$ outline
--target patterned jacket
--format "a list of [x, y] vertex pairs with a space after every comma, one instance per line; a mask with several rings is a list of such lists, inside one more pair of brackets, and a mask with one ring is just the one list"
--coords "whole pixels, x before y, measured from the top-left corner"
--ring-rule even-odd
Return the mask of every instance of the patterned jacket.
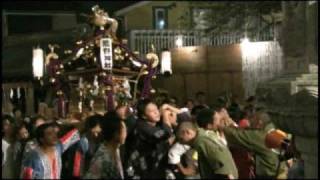
[[98, 149], [91, 161], [90, 166], [88, 171], [83, 178], [88, 179], [123, 179], [123, 171], [120, 156], [119, 149], [117, 149], [116, 156], [114, 159], [111, 152], [104, 144], [101, 144]]
[[74, 144], [80, 140], [80, 136], [78, 131], [77, 129], [73, 129], [63, 136], [60, 140], [55, 146], [55, 160], [51, 165], [51, 161], [48, 158], [42, 151], [39, 147], [30, 152], [29, 156], [27, 157], [26, 158], [24, 162], [22, 162], [22, 167], [21, 178], [26, 179], [60, 179], [62, 163], [61, 161], [62, 153], [67, 150], [70, 146]]
[[173, 134], [171, 130], [168, 126], [163, 123], [159, 123], [155, 126], [150, 125], [144, 120], [138, 120], [136, 128], [134, 129], [133, 134], [129, 135], [132, 139], [130, 141], [134, 142], [130, 147], [126, 148], [131, 151], [126, 153], [130, 153], [127, 165], [127, 176], [129, 177], [152, 178], [153, 176], [164, 177], [164, 169], [163, 165], [167, 163], [167, 154], [170, 146], [167, 140]]

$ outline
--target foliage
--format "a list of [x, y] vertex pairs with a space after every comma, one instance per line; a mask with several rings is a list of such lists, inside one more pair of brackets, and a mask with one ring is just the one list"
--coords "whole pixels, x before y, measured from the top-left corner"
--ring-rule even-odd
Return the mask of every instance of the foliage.
[[[281, 1], [251, 1], [233, 2], [226, 1], [224, 2], [190, 2], [189, 5], [190, 9], [194, 8], [198, 8], [211, 9], [210, 15], [206, 16], [204, 20], [210, 23], [208, 29], [207, 27], [206, 32], [218, 33], [237, 32], [243, 33], [243, 32], [247, 31], [248, 33], [253, 32], [262, 31], [266, 28], [271, 25], [270, 22], [265, 21], [262, 17], [262, 15], [270, 14], [274, 12], [278, 12], [281, 11]], [[186, 22], [190, 20], [191, 13], [186, 12], [184, 15], [179, 18], [180, 24], [186, 26]], [[193, 22], [189, 27], [191, 29], [195, 27]]]

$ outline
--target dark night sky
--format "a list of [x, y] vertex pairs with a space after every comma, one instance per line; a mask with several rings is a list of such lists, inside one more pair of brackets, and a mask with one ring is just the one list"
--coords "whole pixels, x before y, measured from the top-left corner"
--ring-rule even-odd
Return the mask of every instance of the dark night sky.
[[140, 1], [2, 1], [2, 9], [7, 10], [31, 11], [74, 11], [80, 13], [87, 13], [91, 11], [92, 6], [97, 4], [104, 9], [105, 9], [111, 16], [113, 12], [133, 4]]

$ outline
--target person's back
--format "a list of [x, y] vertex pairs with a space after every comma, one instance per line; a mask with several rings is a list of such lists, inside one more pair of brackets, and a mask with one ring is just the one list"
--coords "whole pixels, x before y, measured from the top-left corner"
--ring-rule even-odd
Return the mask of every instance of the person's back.
[[[165, 159], [167, 153], [169, 149], [169, 145], [166, 140], [171, 136], [170, 129], [163, 124], [159, 124], [155, 127], [149, 126], [147, 122], [142, 120], [137, 123], [137, 137], [140, 144], [136, 147], [144, 161], [145, 162], [141, 162], [142, 171], [141, 178], [154, 177], [160, 176], [164, 177], [164, 164], [168, 161]], [[162, 174], [154, 174], [154, 172], [158, 172]], [[145, 170], [143, 164], [145, 164]]]
[[226, 177], [231, 174], [234, 178], [238, 178], [238, 172], [228, 147], [216, 138], [212, 131], [204, 131], [201, 127], [198, 131], [198, 134], [192, 146], [197, 150], [198, 154], [199, 169], [201, 178], [221, 178]]
[[130, 149], [128, 161], [126, 169], [129, 176], [138, 176], [141, 178], [165, 178], [165, 167], [163, 166], [167, 164], [167, 153], [169, 149], [170, 144], [172, 140], [172, 131], [169, 120], [161, 119], [161, 115], [157, 105], [152, 101], [148, 99], [144, 99], [139, 102], [137, 106], [138, 114], [137, 112], [139, 118], [136, 125], [134, 132], [133, 144], [132, 151], [130, 147]]

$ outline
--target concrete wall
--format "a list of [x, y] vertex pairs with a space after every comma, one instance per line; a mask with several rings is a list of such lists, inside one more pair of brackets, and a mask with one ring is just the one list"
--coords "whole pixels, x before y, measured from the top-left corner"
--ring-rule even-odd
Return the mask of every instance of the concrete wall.
[[188, 98], [194, 98], [196, 91], [204, 91], [206, 94], [207, 103], [209, 104], [213, 102], [218, 96], [227, 91], [237, 95], [241, 98], [244, 97], [244, 89], [242, 81], [241, 50], [239, 44], [236, 45], [232, 45], [217, 47], [212, 47], [200, 46], [177, 48], [171, 50], [172, 56], [172, 63], [173, 75], [167, 78], [161, 76], [152, 82], [155, 89], [159, 88], [168, 90], [168, 91], [172, 96], [176, 96], [181, 103]]

